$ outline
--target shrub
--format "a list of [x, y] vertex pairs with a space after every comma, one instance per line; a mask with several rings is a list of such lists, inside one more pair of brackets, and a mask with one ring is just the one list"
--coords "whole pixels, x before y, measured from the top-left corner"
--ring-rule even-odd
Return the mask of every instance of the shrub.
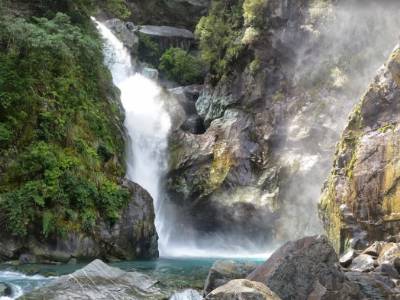
[[243, 17], [242, 0], [231, 1], [225, 0], [213, 0], [208, 16], [201, 17], [195, 31], [195, 35], [198, 40], [202, 58], [208, 65], [217, 80], [221, 78], [228, 70], [230, 65], [239, 57], [244, 47], [241, 41], [243, 34], [242, 28], [243, 24]]
[[184, 50], [180, 48], [171, 48], [166, 50], [162, 56], [160, 62], [159, 69], [162, 73], [167, 79], [171, 80], [183, 85], [186, 85], [198, 83], [202, 83], [203, 79], [204, 70], [203, 63], [200, 59], [190, 54]]
[[[0, 210], [5, 217], [6, 230], [15, 235], [22, 236], [35, 232], [41, 231], [44, 237], [64, 234], [70, 230], [88, 230], [96, 223], [92, 221], [99, 216], [114, 223], [121, 209], [128, 202], [127, 191], [118, 185], [118, 178], [124, 175], [124, 167], [122, 163], [123, 141], [119, 128], [122, 118], [115, 110], [111, 101], [116, 95], [107, 69], [103, 64], [102, 45], [93, 25], [76, 26], [66, 14], [58, 13], [52, 20], [32, 17], [29, 21], [21, 18], [0, 17], [0, 143]], [[112, 169], [105, 167], [111, 159], [118, 166]]]
[[257, 27], [262, 25], [264, 13], [263, 14], [264, 9], [268, 4], [268, 0], [244, 0], [243, 7], [243, 13], [245, 25], [248, 26], [252, 25]]

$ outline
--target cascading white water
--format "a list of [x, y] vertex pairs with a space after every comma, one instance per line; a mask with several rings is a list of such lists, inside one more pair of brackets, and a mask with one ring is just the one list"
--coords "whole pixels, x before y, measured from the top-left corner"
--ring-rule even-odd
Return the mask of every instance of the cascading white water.
[[131, 60], [130, 53], [108, 28], [93, 18], [99, 30], [105, 41], [105, 53], [106, 63], [112, 74], [114, 84], [121, 90], [121, 99], [125, 112], [125, 126], [128, 138], [132, 141], [128, 144], [126, 158], [127, 164], [127, 177], [145, 188], [153, 196], [156, 215], [156, 228], [159, 235], [159, 251], [161, 256], [167, 255], [166, 236], [165, 216], [160, 195], [160, 180], [167, 168], [167, 157], [168, 135], [171, 125], [170, 117], [164, 109], [162, 101], [162, 89], [153, 81], [135, 72]]

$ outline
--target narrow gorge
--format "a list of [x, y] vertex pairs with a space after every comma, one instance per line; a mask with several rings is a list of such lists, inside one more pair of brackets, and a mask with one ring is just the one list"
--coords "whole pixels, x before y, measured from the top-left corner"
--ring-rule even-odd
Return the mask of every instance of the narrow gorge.
[[0, 299], [118, 299], [223, 300], [400, 299], [400, 210], [398, 142], [400, 82], [399, 18], [400, 2], [393, 0], [102, 0], [16, 0], [0, 0], [0, 226]]

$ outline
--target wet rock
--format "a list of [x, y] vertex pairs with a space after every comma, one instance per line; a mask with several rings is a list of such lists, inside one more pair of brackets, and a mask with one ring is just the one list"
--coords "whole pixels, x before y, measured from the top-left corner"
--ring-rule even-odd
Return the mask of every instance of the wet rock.
[[[400, 175], [397, 167], [400, 161], [399, 145], [400, 105], [398, 101], [400, 94], [398, 79], [400, 75], [398, 65], [400, 58], [399, 46], [395, 48], [386, 65], [382, 67], [355, 109], [337, 147], [337, 155], [332, 172], [321, 198], [320, 209], [324, 225], [330, 239], [338, 252], [343, 252], [346, 246], [344, 241], [357, 240], [361, 242], [358, 248], [363, 249], [369, 244], [376, 241], [383, 241], [389, 237], [397, 235], [400, 229], [400, 206], [397, 205], [400, 188], [399, 181]], [[352, 208], [353, 218], [348, 219], [340, 209], [344, 205]], [[339, 166], [338, 159], [341, 155], [351, 158], [343, 165]], [[379, 253], [379, 246], [375, 245], [377, 249], [373, 249], [374, 255]], [[361, 239], [359, 233], [363, 234]]]
[[353, 260], [350, 266], [351, 271], [364, 272], [372, 271], [375, 267], [375, 261], [373, 257], [367, 254], [362, 254], [353, 259]]
[[234, 279], [242, 279], [246, 277], [258, 266], [252, 263], [237, 262], [230, 260], [221, 260], [215, 262], [211, 268], [208, 274], [205, 284], [203, 294], [206, 295], [216, 288], [221, 286]]
[[258, 282], [254, 282], [244, 279], [237, 279], [228, 282], [224, 285], [217, 288], [207, 295], [205, 299], [208, 300], [280, 300], [280, 298], [268, 288], [263, 284]]
[[277, 250], [264, 264], [259, 267], [246, 278], [250, 280], [262, 282], [283, 299], [299, 300], [306, 299], [335, 299], [356, 299], [360, 296], [358, 286], [349, 281], [338, 267], [338, 258], [333, 248], [325, 236], [314, 236], [287, 243]]
[[8, 297], [12, 296], [13, 292], [12, 288], [9, 284], [1, 282], [0, 283], [0, 297]]
[[49, 284], [24, 296], [23, 299], [35, 299], [58, 300], [67, 299], [71, 300], [86, 299], [106, 300], [113, 299], [131, 299], [133, 300], [150, 299], [154, 300], [159, 299], [165, 299], [165, 295], [162, 294], [159, 289], [155, 287], [157, 281], [153, 280], [149, 277], [143, 274], [136, 272], [126, 272], [117, 268], [111, 267], [99, 260], [95, 260], [83, 268], [69, 275], [59, 277]]

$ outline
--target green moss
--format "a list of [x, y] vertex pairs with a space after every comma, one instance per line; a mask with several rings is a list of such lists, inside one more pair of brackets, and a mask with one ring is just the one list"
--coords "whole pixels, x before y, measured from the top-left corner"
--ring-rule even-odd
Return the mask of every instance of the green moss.
[[86, 20], [83, 25], [73, 24], [68, 15], [59, 13], [52, 19], [33, 17], [29, 20], [4, 16], [0, 18], [0, 120], [0, 209], [7, 231], [16, 235], [23, 236], [31, 232], [41, 231], [43, 236], [62, 235], [71, 230], [90, 230], [94, 224], [93, 219], [101, 216], [113, 223], [128, 199], [128, 192], [119, 186], [119, 178], [125, 174], [122, 160], [124, 141], [119, 129], [123, 118], [114, 110], [116, 94], [109, 72], [103, 64], [101, 40], [92, 24]]
[[263, 17], [266, 15], [263, 13], [265, 8], [268, 4], [268, 0], [244, 0], [243, 7], [243, 13], [245, 24], [245, 25], [249, 26], [250, 25], [258, 27], [261, 27], [264, 22], [263, 21]]
[[250, 63], [249, 68], [250, 73], [254, 76], [260, 69], [261, 67], [261, 61], [257, 58], [256, 58]]
[[394, 124], [387, 124], [378, 129], [378, 131], [382, 133], [386, 133], [388, 131], [393, 131], [395, 128]]

